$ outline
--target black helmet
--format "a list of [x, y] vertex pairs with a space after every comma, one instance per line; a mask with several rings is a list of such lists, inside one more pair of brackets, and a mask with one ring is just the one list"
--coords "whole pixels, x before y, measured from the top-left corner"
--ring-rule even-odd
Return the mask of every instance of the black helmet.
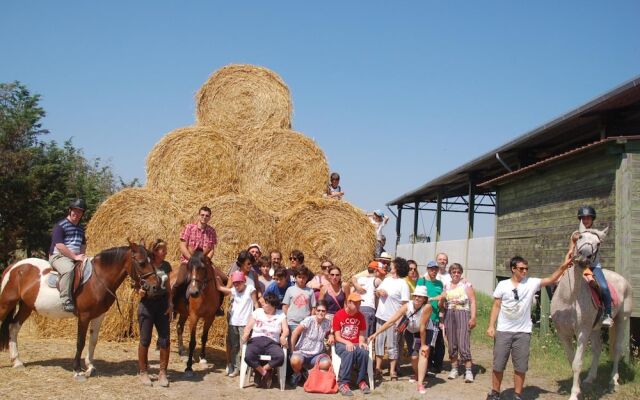
[[86, 204], [85, 200], [80, 198], [78, 198], [74, 200], [69, 204], [69, 209], [79, 209], [83, 211], [85, 211], [87, 207]]
[[579, 208], [578, 213], [578, 219], [580, 219], [585, 216], [591, 216], [595, 221], [596, 217], [596, 212], [594, 208], [590, 206], [584, 206]]

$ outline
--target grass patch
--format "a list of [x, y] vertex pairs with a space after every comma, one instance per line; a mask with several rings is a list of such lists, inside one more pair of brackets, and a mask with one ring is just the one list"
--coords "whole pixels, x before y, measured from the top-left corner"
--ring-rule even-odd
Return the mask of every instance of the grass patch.
[[[532, 337], [530, 353], [530, 371], [534, 371], [536, 375], [540, 375], [554, 379], [558, 382], [562, 394], [570, 394], [572, 382], [572, 374], [571, 367], [566, 357], [564, 349], [552, 327], [550, 327], [550, 333], [544, 336], [540, 334], [538, 326], [534, 326]], [[640, 399], [640, 359], [637, 348], [632, 350], [631, 362], [627, 363], [621, 361], [619, 365], [620, 385], [619, 391], [610, 398], [619, 399]], [[493, 349], [493, 339], [487, 336], [486, 332], [493, 300], [491, 296], [476, 292], [477, 310], [477, 326], [472, 332], [471, 339], [473, 344], [480, 344]], [[599, 363], [597, 380], [591, 388], [583, 388], [583, 400], [599, 399], [608, 393], [608, 384], [612, 368], [612, 363], [609, 357], [608, 344], [605, 340]], [[584, 379], [591, 364], [592, 356], [590, 348], [585, 352], [581, 376]]]

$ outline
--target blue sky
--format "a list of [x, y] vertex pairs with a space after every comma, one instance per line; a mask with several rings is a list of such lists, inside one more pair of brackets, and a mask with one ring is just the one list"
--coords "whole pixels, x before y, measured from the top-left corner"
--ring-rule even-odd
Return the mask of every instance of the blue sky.
[[[47, 139], [62, 141], [69, 138], [89, 156], [109, 161], [116, 173], [126, 179], [144, 178], [144, 157], [164, 134], [195, 122], [194, 94], [212, 71], [231, 63], [259, 64], [277, 72], [291, 89], [294, 108], [293, 128], [314, 138], [324, 150], [332, 169], [341, 173], [347, 200], [364, 209], [384, 208], [386, 202], [574, 108], [640, 74], [640, 1], [480, 1], [329, 1], [319, 2], [283, 1], [271, 2], [157, 1], [61, 2], [4, 0], [0, 28], [0, 82], [19, 80], [40, 95], [47, 114], [44, 124], [51, 132]], [[443, 239], [462, 239], [467, 231], [464, 215], [444, 216]], [[476, 236], [492, 235], [493, 219], [483, 216], [476, 227]], [[433, 215], [424, 214], [419, 229], [430, 233]], [[385, 229], [391, 243], [395, 240], [393, 224]]]

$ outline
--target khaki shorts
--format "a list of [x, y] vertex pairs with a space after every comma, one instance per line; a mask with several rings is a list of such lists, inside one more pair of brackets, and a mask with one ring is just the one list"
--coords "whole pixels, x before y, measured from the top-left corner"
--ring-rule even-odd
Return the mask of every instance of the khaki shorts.
[[493, 362], [493, 370], [497, 372], [502, 372], [505, 368], [510, 354], [511, 356], [515, 372], [526, 373], [528, 369], [529, 354], [530, 348], [531, 333], [517, 332], [507, 332], [497, 331], [494, 339]]

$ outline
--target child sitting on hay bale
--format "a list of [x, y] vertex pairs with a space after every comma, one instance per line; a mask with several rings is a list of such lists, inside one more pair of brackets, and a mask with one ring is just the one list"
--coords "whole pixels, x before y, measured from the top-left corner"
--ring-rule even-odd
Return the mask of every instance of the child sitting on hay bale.
[[330, 181], [327, 187], [326, 194], [325, 192], [326, 197], [341, 200], [344, 195], [344, 192], [339, 184], [340, 180], [340, 175], [334, 171], [330, 176]]

